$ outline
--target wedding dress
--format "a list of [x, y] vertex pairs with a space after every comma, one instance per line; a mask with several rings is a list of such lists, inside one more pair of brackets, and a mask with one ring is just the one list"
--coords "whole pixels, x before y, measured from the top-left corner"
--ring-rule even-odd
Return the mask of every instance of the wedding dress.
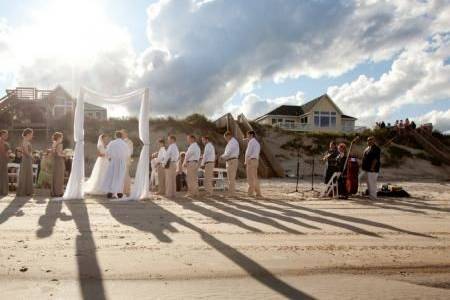
[[85, 182], [84, 186], [84, 190], [86, 194], [97, 195], [101, 195], [106, 194], [102, 187], [108, 167], [109, 163], [108, 159], [106, 156], [106, 145], [103, 144], [102, 136], [100, 136], [97, 144], [97, 148], [99, 155], [95, 163], [93, 170], [89, 179]]

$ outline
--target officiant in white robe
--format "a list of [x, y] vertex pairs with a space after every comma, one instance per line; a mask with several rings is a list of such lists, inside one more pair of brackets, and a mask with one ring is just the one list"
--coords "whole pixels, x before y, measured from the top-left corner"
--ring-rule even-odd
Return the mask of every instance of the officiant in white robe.
[[118, 131], [115, 134], [116, 139], [109, 143], [106, 151], [106, 155], [110, 163], [109, 164], [103, 184], [103, 189], [107, 195], [109, 199], [116, 196], [120, 198], [123, 196], [124, 183], [127, 169], [127, 165], [130, 154], [130, 150], [126, 142], [121, 138], [123, 137], [122, 132]]

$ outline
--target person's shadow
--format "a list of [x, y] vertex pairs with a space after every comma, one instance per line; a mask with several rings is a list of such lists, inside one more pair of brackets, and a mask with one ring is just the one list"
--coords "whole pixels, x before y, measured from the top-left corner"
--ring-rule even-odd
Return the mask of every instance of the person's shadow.
[[36, 236], [39, 238], [45, 238], [51, 236], [57, 220], [66, 221], [72, 220], [72, 216], [67, 215], [61, 212], [63, 203], [62, 201], [55, 201], [49, 198], [46, 209], [45, 214], [40, 217], [38, 223], [40, 227], [36, 232]]
[[76, 255], [78, 270], [78, 278], [83, 299], [97, 299], [102, 300], [106, 299], [105, 291], [103, 283], [102, 274], [99, 264], [96, 251], [96, 245], [92, 234], [88, 212], [84, 200], [70, 200], [64, 202], [70, 211], [79, 233], [76, 238]]
[[24, 211], [23, 213], [22, 208], [32, 197], [26, 196], [28, 197], [20, 197], [16, 196], [0, 214], [0, 224], [2, 224], [9, 220], [11, 217], [15, 216], [20, 217], [24, 215]]

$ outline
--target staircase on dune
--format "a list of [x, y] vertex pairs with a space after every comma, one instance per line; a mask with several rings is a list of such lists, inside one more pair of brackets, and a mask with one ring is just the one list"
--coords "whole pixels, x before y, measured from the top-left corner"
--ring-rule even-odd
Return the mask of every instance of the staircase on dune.
[[411, 129], [410, 133], [415, 139], [425, 150], [436, 158], [440, 160], [450, 166], [450, 151], [449, 147], [445, 145], [436, 138], [432, 136], [432, 134], [424, 131], [412, 130]]

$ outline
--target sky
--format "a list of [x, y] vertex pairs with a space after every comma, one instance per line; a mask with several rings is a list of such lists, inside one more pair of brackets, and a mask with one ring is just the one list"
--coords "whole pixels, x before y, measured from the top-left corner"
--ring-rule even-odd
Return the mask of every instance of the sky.
[[[42, 89], [53, 88], [59, 84], [75, 95], [82, 85], [106, 94], [117, 94], [144, 87], [150, 87], [152, 116], [170, 115], [179, 117], [198, 112], [214, 118], [228, 112], [245, 114], [250, 118], [257, 117], [282, 104], [302, 104], [327, 92], [344, 113], [358, 118], [357, 126], [371, 126], [376, 121], [394, 122], [407, 117], [420, 123], [431, 122], [441, 131], [450, 133], [450, 0], [394, 0], [388, 1], [366, 0], [143, 0], [38, 0], [18, 1], [0, 0], [0, 92], [18, 86], [34, 86]], [[132, 114], [137, 111], [137, 104], [129, 104], [114, 112], [118, 114]]]

